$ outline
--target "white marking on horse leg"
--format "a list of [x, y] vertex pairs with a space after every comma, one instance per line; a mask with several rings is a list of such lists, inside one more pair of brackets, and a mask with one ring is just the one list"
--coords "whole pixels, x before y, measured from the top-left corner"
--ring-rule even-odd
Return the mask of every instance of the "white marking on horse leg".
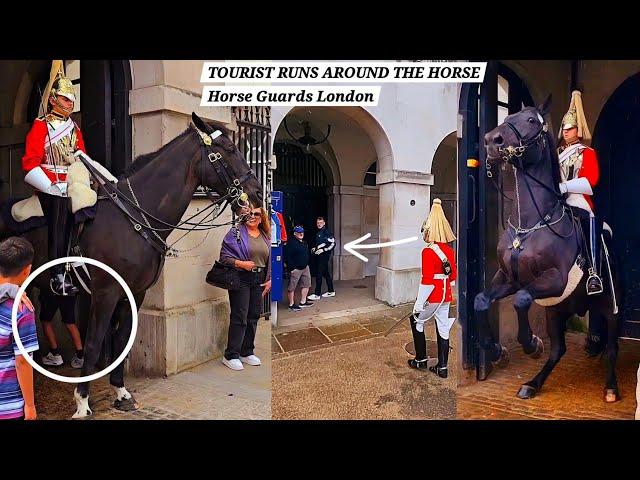
[[125, 387], [114, 387], [118, 401], [127, 400], [132, 398], [132, 396], [127, 390]]
[[89, 395], [85, 398], [81, 397], [76, 388], [74, 391], [74, 398], [76, 402], [77, 407], [77, 411], [75, 413], [71, 418], [83, 418], [92, 415], [92, 411], [89, 407]]

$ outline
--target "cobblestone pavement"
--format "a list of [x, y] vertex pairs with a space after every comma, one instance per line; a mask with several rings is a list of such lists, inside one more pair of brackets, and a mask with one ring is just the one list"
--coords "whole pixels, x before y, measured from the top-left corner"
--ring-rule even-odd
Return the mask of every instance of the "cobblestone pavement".
[[462, 419], [568, 419], [576, 420], [593, 419], [633, 419], [636, 406], [635, 394], [636, 374], [640, 360], [640, 343], [621, 339], [618, 360], [617, 376], [622, 400], [613, 404], [606, 404], [603, 397], [606, 357], [588, 358], [582, 350], [585, 338], [583, 334], [567, 333], [567, 352], [547, 380], [539, 395], [530, 400], [517, 399], [516, 394], [521, 384], [533, 378], [548, 358], [549, 342], [545, 339], [545, 353], [537, 361], [525, 355], [519, 345], [510, 348], [511, 358], [509, 365], [503, 369], [495, 369], [488, 380], [457, 388], [457, 418]]
[[[272, 339], [273, 365], [272, 394], [272, 413], [274, 419], [430, 419], [455, 418], [455, 387], [456, 383], [455, 354], [451, 354], [449, 379], [442, 379], [427, 371], [417, 371], [408, 367], [406, 359], [411, 358], [404, 348], [412, 339], [407, 319], [385, 338], [382, 334], [400, 318], [409, 312], [412, 305], [398, 307], [341, 317], [339, 323], [321, 323], [317, 325], [300, 325], [296, 331], [290, 327], [276, 331]], [[427, 339], [436, 338], [433, 322], [428, 322]], [[429, 342], [430, 354], [435, 356], [434, 344]]]
[[[112, 407], [115, 395], [106, 378], [102, 378], [92, 383], [90, 389], [90, 404], [94, 414], [91, 419], [131, 420], [216, 419], [271, 419], [271, 364], [269, 348], [270, 323], [262, 319], [259, 323], [255, 352], [261, 359], [263, 364], [259, 367], [245, 366], [245, 370], [238, 372], [233, 371], [222, 365], [220, 359], [210, 361], [167, 378], [125, 378], [126, 386], [140, 405], [139, 410], [132, 412], [120, 412]], [[75, 385], [53, 381], [35, 372], [36, 407], [40, 419], [70, 419], [75, 411], [73, 392]], [[67, 367], [54, 370], [63, 375], [78, 375], [78, 371]]]

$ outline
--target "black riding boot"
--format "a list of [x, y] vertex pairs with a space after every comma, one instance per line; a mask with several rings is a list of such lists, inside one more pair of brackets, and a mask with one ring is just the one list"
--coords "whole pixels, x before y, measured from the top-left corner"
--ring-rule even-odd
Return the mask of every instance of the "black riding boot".
[[429, 368], [429, 370], [437, 375], [442, 378], [448, 378], [448, 367], [449, 345], [449, 341], [447, 338], [446, 340], [442, 338], [437, 328], [436, 329], [437, 338], [438, 354], [438, 364]]
[[[69, 198], [40, 193], [38, 195], [43, 211], [47, 220], [48, 232], [48, 247], [49, 260], [56, 259], [67, 256], [67, 245], [71, 228], [73, 223], [69, 209]], [[69, 296], [77, 294], [79, 290], [73, 284], [71, 277], [64, 264], [59, 264], [51, 268], [51, 275], [50, 286], [52, 291], [58, 295]]]
[[592, 263], [592, 267], [589, 271], [589, 276], [587, 280], [587, 291], [588, 295], [595, 295], [603, 292], [603, 283], [600, 274], [600, 228], [598, 228], [600, 223], [595, 217], [589, 217], [589, 243]]
[[416, 328], [416, 322], [413, 314], [410, 318], [410, 322], [413, 338], [416, 355], [416, 358], [408, 360], [408, 364], [411, 368], [415, 368], [420, 370], [427, 369], [427, 361], [428, 361], [426, 345], [426, 340], [424, 332], [419, 332]]

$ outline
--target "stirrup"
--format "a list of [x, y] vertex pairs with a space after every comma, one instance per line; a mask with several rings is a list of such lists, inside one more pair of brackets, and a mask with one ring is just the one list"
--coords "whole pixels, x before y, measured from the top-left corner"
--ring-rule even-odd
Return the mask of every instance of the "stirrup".
[[[594, 295], [599, 294], [603, 292], [603, 285], [602, 280], [592, 268], [589, 272], [589, 277], [587, 278], [586, 285], [587, 295]], [[590, 283], [593, 279], [597, 281], [597, 289], [592, 291], [590, 289]]]

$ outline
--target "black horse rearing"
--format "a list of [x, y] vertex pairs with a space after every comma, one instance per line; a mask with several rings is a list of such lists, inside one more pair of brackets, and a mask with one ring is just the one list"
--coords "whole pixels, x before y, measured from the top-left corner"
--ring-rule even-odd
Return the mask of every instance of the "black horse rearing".
[[620, 292], [612, 290], [610, 279], [615, 277], [614, 271], [608, 272], [605, 278], [605, 291], [598, 295], [588, 296], [586, 290], [586, 276], [580, 267], [582, 254], [582, 235], [571, 212], [559, 190], [560, 174], [555, 142], [544, 121], [550, 102], [550, 97], [542, 107], [524, 107], [520, 112], [507, 116], [504, 123], [485, 135], [488, 170], [493, 163], [505, 162], [512, 167], [516, 178], [514, 207], [517, 217], [509, 220], [509, 225], [501, 237], [497, 248], [499, 269], [493, 278], [490, 287], [476, 296], [474, 306], [476, 314], [480, 347], [478, 378], [485, 381], [491, 372], [493, 361], [499, 366], [508, 364], [508, 350], [493, 339], [488, 318], [488, 310], [492, 302], [514, 294], [514, 304], [518, 320], [518, 340], [526, 354], [538, 359], [544, 351], [542, 340], [532, 333], [527, 313], [533, 301], [545, 306], [547, 329], [551, 343], [550, 356], [540, 372], [531, 380], [522, 385], [518, 393], [518, 398], [529, 399], [539, 392], [548, 376], [566, 351], [565, 330], [567, 320], [575, 313], [583, 317], [588, 309], [592, 317], [596, 315], [606, 319], [608, 367], [606, 377], [605, 400], [611, 403], [620, 399], [615, 371], [618, 348], [618, 314], [614, 313], [615, 297], [620, 298]]
[[[121, 201], [133, 218], [124, 213], [115, 202], [105, 199], [99, 200], [95, 220], [86, 223], [79, 242], [83, 255], [103, 262], [119, 273], [133, 292], [139, 309], [148, 289], [154, 284], [165, 259], [157, 246], [163, 246], [173, 227], [178, 225], [199, 186], [210, 188], [229, 201], [232, 209], [237, 212], [240, 208], [238, 198], [243, 191], [252, 203], [262, 205], [262, 186], [250, 170], [245, 159], [229, 136], [229, 132], [221, 125], [204, 122], [193, 113], [192, 120], [197, 129], [191, 127], [156, 152], [139, 157], [130, 166], [118, 183], [117, 188], [122, 194]], [[113, 358], [117, 358], [125, 347], [131, 332], [131, 311], [125, 295], [117, 281], [101, 269], [88, 265], [91, 278], [91, 303], [85, 342], [85, 357], [82, 376], [94, 373], [107, 331], [112, 326], [117, 326], [112, 339]], [[110, 381], [117, 394], [116, 406], [124, 410], [137, 408], [134, 400], [124, 386], [124, 367], [122, 363], [111, 372]], [[47, 261], [46, 229], [38, 229], [23, 235], [33, 243], [36, 251], [34, 269]], [[75, 417], [91, 415], [88, 399], [89, 384], [79, 384], [74, 394], [77, 406]], [[0, 238], [10, 234], [0, 220]], [[199, 229], [194, 222], [184, 223], [182, 229]], [[132, 220], [143, 226], [138, 233], [132, 224]], [[212, 140], [210, 135], [217, 130], [223, 133]], [[48, 288], [45, 280], [38, 288]], [[156, 240], [146, 240], [141, 233]], [[141, 214], [142, 209], [146, 214], [146, 221]], [[147, 227], [147, 220], [152, 228]]]

